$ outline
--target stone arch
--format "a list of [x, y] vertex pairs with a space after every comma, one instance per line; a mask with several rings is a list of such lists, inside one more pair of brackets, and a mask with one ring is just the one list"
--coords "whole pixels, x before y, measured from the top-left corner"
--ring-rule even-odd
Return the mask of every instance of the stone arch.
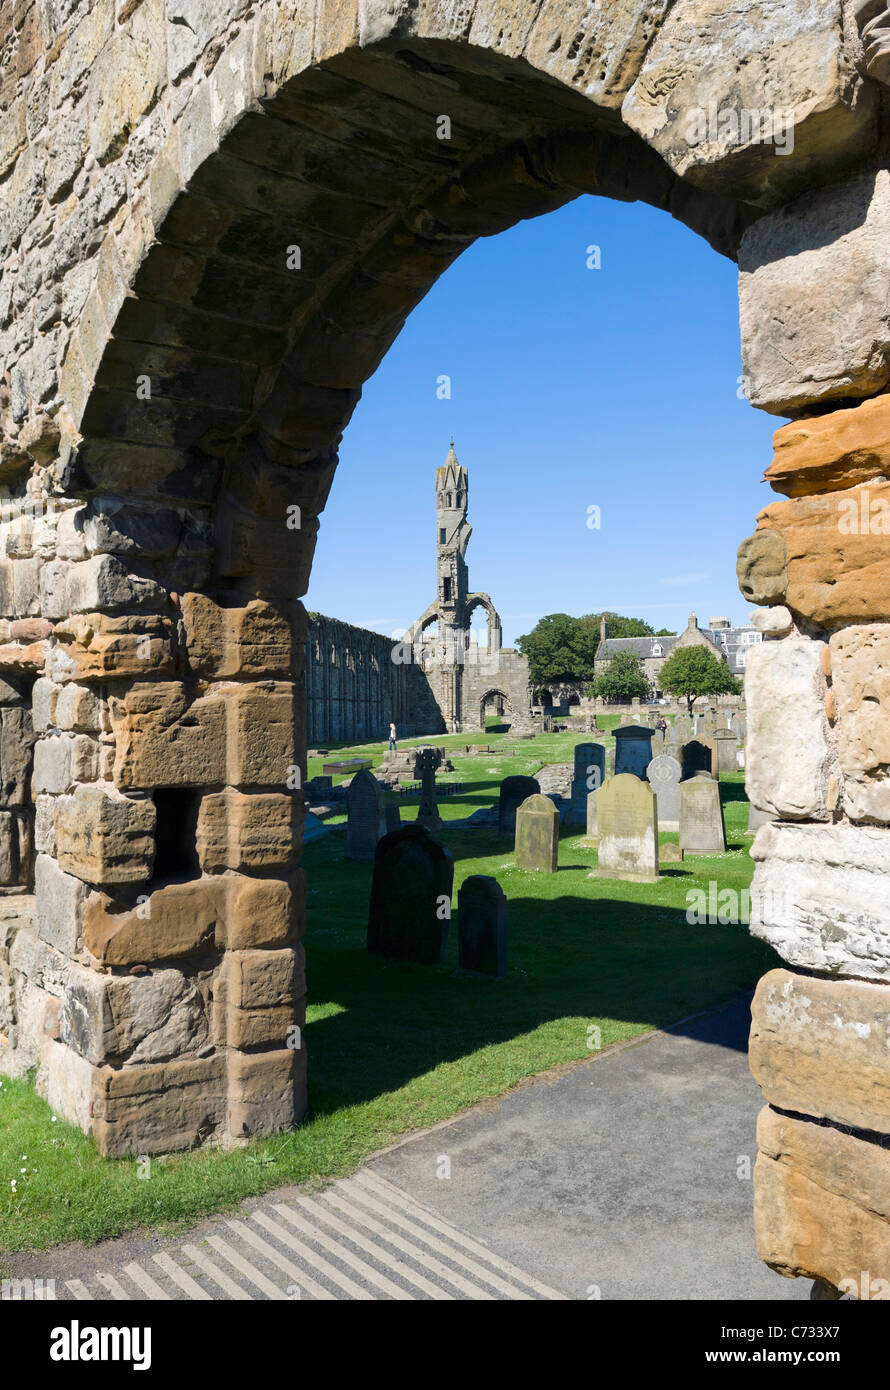
[[509, 693], [498, 687], [490, 687], [481, 697], [479, 701], [479, 728], [484, 731], [486, 727], [486, 708], [493, 700], [501, 706], [503, 714], [509, 725], [515, 723], [516, 716], [513, 702]]
[[[885, 305], [868, 296], [884, 274], [872, 248], [886, 245], [890, 180], [878, 154], [883, 39], [871, 30], [862, 46], [853, 19], [877, 8], [833, 0], [765, 7], [742, 0], [729, 11], [664, 0], [588, 7], [582, 20], [561, 0], [443, 6], [432, 0], [262, 1], [195, 8], [184, 25], [157, 0], [122, 7], [104, 1], [46, 8], [44, 38], [24, 24], [2, 42], [2, 100], [2, 478], [20, 498], [29, 472], [65, 504], [35, 609], [53, 634], [26, 642], [14, 600], [7, 604], [9, 671], [34, 663], [46, 695], [108, 687], [108, 728], [64, 735], [50, 835], [36, 863], [36, 930], [67, 961], [85, 965], [99, 1018], [115, 977], [89, 968], [177, 961], [198, 1027], [131, 1106], [126, 1056], [90, 1062], [70, 1031], [30, 1045], [46, 1091], [110, 1153], [239, 1140], [292, 1124], [305, 1100], [302, 1054], [285, 1043], [303, 997], [298, 799], [284, 789], [304, 762], [301, 604], [339, 440], [362, 388], [418, 299], [472, 240], [589, 191], [664, 207], [740, 263], [744, 388], [755, 403], [776, 413], [825, 419], [826, 408], [864, 400], [856, 424], [875, 420], [889, 375]], [[801, 578], [792, 529], [801, 515], [818, 530], [821, 487], [785, 457], [773, 475], [792, 502], [774, 504], [739, 559], [744, 594], [771, 608], [772, 639], [752, 654], [751, 788], [781, 820], [758, 843], [758, 875], [792, 878], [831, 841], [832, 860], [868, 879], [872, 865], [861, 835], [890, 835], [882, 777], [852, 766], [827, 776], [838, 755], [825, 723], [841, 717], [843, 672], [857, 622], [888, 626], [884, 576], [869, 589], [831, 564]], [[754, 925], [814, 976], [837, 1010], [853, 1010], [862, 964], [821, 939], [805, 885], [788, 922]], [[156, 788], [173, 786], [196, 798], [199, 883], [152, 885]], [[776, 699], [808, 710], [814, 761], [790, 792], [771, 764]], [[689, 129], [696, 112], [785, 109], [794, 144], [775, 158], [775, 133]], [[761, 1231], [766, 1257], [781, 1268], [808, 1247], [807, 1271], [836, 1279], [831, 1254], [787, 1219], [788, 1242]], [[827, 1113], [849, 1124], [860, 1172], [880, 1158], [869, 1138], [890, 1120], [832, 1095]], [[850, 488], [863, 480], [827, 426], [802, 421], [831, 482]], [[799, 1088], [777, 1094], [765, 1043], [758, 1063], [768, 1098], [786, 1114], [822, 1113]], [[767, 1146], [760, 1180], [779, 1213], [794, 1212], [794, 1196]], [[248, 1009], [258, 949], [277, 984]], [[796, 702], [780, 684], [789, 643], [804, 677]], [[886, 936], [865, 964], [883, 986], [890, 973]], [[25, 979], [22, 1018], [40, 1016], [41, 986]], [[884, 427], [865, 452], [885, 477]], [[134, 910], [135, 895], [149, 889], [151, 930]], [[99, 849], [94, 863], [84, 851], [83, 826]], [[213, 981], [213, 1019], [202, 1006]]]
[[490, 652], [500, 649], [502, 645], [502, 626], [500, 617], [489, 595], [485, 593], [480, 592], [468, 595], [465, 610], [466, 626], [470, 626], [472, 615], [477, 608], [483, 608], [486, 614], [488, 631], [488, 647]]

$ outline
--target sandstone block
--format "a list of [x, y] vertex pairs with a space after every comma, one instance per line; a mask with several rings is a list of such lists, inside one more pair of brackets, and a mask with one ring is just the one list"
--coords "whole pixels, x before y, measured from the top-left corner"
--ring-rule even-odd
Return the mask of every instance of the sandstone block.
[[38, 677], [32, 689], [32, 714], [33, 728], [38, 732], [43, 732], [54, 723], [56, 701], [59, 693], [60, 687], [50, 680], [44, 677]]
[[144, 564], [134, 561], [125, 562], [115, 555], [102, 554], [72, 565], [68, 575], [68, 610], [74, 614], [106, 610], [110, 612], [159, 607], [166, 599], [164, 591]]
[[73, 790], [75, 783], [93, 781], [97, 778], [99, 769], [99, 745], [95, 740], [85, 735], [49, 735], [38, 740], [35, 746], [32, 784], [35, 794], [48, 793], [56, 795]]
[[94, 1069], [88, 1061], [69, 1047], [57, 1040], [46, 1039], [40, 1047], [40, 1063], [34, 1087], [58, 1116], [88, 1133], [92, 1127], [92, 1093]]
[[846, 627], [832, 636], [830, 645], [838, 739], [838, 757], [844, 776], [844, 806], [852, 820], [869, 819], [884, 822], [890, 821], [890, 624], [870, 624]]
[[758, 1143], [760, 1151], [754, 1173], [754, 1216], [758, 1251], [762, 1260], [787, 1277], [805, 1277], [823, 1280], [837, 1289], [862, 1291], [862, 1272], [867, 1270], [870, 1280], [890, 1280], [890, 1154], [887, 1149], [830, 1126], [820, 1126], [763, 1108], [758, 1119]]
[[55, 725], [59, 730], [96, 734], [102, 732], [102, 718], [100, 701], [93, 690], [88, 687], [70, 683], [61, 687], [55, 705]]
[[80, 914], [86, 886], [80, 879], [60, 869], [55, 860], [44, 854], [37, 854], [35, 864], [35, 897], [34, 924], [37, 937], [68, 956], [75, 956], [81, 931]]
[[233, 1138], [265, 1134], [292, 1127], [302, 1116], [306, 1109], [305, 1048], [257, 1053], [230, 1052], [228, 1058], [228, 1131]]
[[78, 786], [73, 795], [59, 797], [54, 814], [55, 835], [59, 867], [94, 885], [136, 883], [150, 878], [155, 854], [156, 807], [150, 799], [136, 799], [124, 795], [113, 786], [94, 784]]
[[296, 765], [296, 717], [295, 686], [288, 682], [262, 682], [234, 688], [226, 697], [228, 722], [226, 781], [235, 786], [267, 786], [286, 787], [292, 770]]
[[781, 604], [773, 607], [756, 609], [750, 616], [750, 620], [755, 628], [761, 632], [767, 638], [778, 638], [786, 636], [791, 632], [793, 625], [793, 619], [789, 610]]
[[7, 807], [24, 805], [28, 798], [33, 749], [36, 737], [30, 712], [26, 709], [6, 707], [0, 713], [0, 805]]
[[852, 825], [796, 825], [771, 823], [761, 827], [750, 850], [756, 866], [752, 885], [750, 931], [770, 943], [786, 961], [803, 968], [890, 981], [890, 908], [884, 886], [890, 855], [890, 829]]
[[796, 203], [764, 216], [743, 234], [739, 251], [739, 286], [743, 371], [751, 403], [776, 414], [795, 414], [818, 402], [874, 395], [890, 381], [890, 303], [887, 292], [888, 274], [884, 252], [890, 232], [890, 171], [863, 173], [801, 197]]
[[110, 711], [116, 746], [114, 777], [116, 784], [125, 789], [148, 789], [167, 786], [225, 785], [226, 779], [227, 724], [225, 699], [217, 695], [210, 695], [190, 701], [187, 689], [181, 682], [142, 682], [134, 684], [122, 700], [111, 698]]
[[256, 600], [242, 608], [224, 608], [202, 593], [187, 593], [182, 596], [182, 614], [189, 660], [193, 672], [211, 681], [248, 675], [265, 676], [291, 674], [294, 658], [294, 645], [290, 622], [282, 607]]
[[242, 876], [226, 875], [224, 879], [228, 886], [228, 915], [223, 927], [224, 935], [217, 943], [236, 951], [265, 946], [276, 946], [302, 934], [304, 927], [304, 912], [305, 875], [301, 868], [280, 879], [255, 879]]
[[749, 1056], [751, 1071], [772, 1106], [866, 1130], [890, 1133], [890, 986], [861, 980], [828, 980], [777, 969], [761, 978], [753, 1001]]
[[304, 813], [302, 803], [285, 794], [262, 793], [246, 794], [228, 789], [223, 792], [206, 795], [202, 798], [198, 816], [197, 845], [201, 868], [208, 873], [218, 873], [228, 869], [247, 872], [288, 867], [296, 858]]
[[100, 681], [168, 675], [173, 671], [174, 626], [170, 618], [151, 614], [113, 617], [105, 614], [92, 613], [72, 617], [57, 625], [54, 631], [54, 640], [47, 662], [49, 672], [56, 681]]
[[774, 437], [774, 457], [764, 476], [774, 490], [788, 497], [795, 497], [834, 492], [882, 477], [887, 477], [890, 472], [890, 396], [881, 394], [856, 406], [797, 421], [779, 428]]
[[227, 879], [219, 878], [168, 884], [152, 892], [147, 902], [132, 908], [122, 908], [103, 893], [90, 893], [83, 906], [83, 929], [85, 946], [96, 959], [109, 966], [127, 966], [139, 963], [151, 964], [191, 954], [213, 944], [215, 936], [225, 932]]
[[875, 94], [857, 78], [845, 49], [841, 0], [818, 4], [810, 0], [787, 0], [779, 7], [726, 0], [675, 0], [648, 50], [638, 80], [623, 102], [623, 120], [647, 140], [675, 171], [694, 184], [769, 207], [789, 198], [817, 174], [823, 182], [834, 168], [843, 174], [856, 150], [865, 155], [874, 145]]
[[[557, 0], [547, 0], [536, 14], [526, 51], [528, 61], [601, 105], [617, 108], [640, 71], [648, 46], [669, 8], [669, 0], [620, 0], [606, 7], [591, 7], [578, 0], [568, 5]], [[481, 30], [487, 20], [492, 29], [490, 45], [504, 32], [504, 8], [477, 7], [473, 23], [474, 30]], [[523, 16], [520, 7], [511, 7], [510, 18], [517, 24]], [[436, 33], [441, 23], [441, 11], [429, 6], [436, 19]]]
[[773, 503], [759, 513], [757, 535], [780, 535], [787, 557], [787, 588], [781, 597], [792, 611], [825, 628], [890, 617], [890, 482], [874, 482], [860, 487]]
[[830, 814], [827, 802], [828, 784], [833, 766], [833, 755], [828, 742], [828, 726], [824, 709], [825, 682], [820, 655], [824, 644], [799, 636], [780, 641], [754, 645], [748, 655], [745, 676], [746, 703], [748, 711], [746, 765], [746, 788], [749, 799], [757, 808], [787, 819], [827, 820]]
[[737, 574], [740, 589], [744, 597], [751, 603], [764, 604], [781, 604], [787, 592], [787, 554], [784, 539], [778, 532], [763, 528], [744, 541], [738, 549]]
[[224, 1056], [213, 1056], [203, 1059], [192, 1058], [158, 1064], [98, 1069], [93, 1075], [94, 1137], [101, 1153], [107, 1156], [162, 1153], [206, 1142], [221, 1132], [226, 1116], [226, 1077]]

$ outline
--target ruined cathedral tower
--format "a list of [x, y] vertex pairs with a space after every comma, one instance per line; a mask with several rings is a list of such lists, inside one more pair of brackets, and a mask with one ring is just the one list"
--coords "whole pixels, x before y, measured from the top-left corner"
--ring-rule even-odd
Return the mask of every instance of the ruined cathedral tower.
[[[485, 728], [485, 705], [496, 702], [514, 728], [527, 727], [530, 716], [529, 674], [526, 659], [513, 649], [503, 649], [501, 620], [487, 592], [470, 592], [466, 552], [472, 529], [468, 521], [468, 472], [458, 461], [452, 440], [445, 462], [435, 472], [437, 587], [436, 599], [412, 627], [410, 637], [438, 705], [443, 728], [450, 732]], [[487, 643], [479, 644], [471, 626], [474, 611], [484, 608], [488, 626]]]

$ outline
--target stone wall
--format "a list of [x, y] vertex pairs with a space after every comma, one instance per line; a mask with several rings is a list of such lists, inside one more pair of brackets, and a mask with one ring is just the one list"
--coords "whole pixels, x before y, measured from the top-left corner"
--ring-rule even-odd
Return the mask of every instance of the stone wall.
[[[471, 242], [589, 192], [663, 207], [739, 262], [744, 384], [755, 405], [797, 420], [780, 438], [772, 479], [786, 498], [767, 508], [741, 558], [742, 591], [767, 610], [749, 678], [749, 775], [753, 799], [780, 817], [756, 841], [757, 882], [786, 892], [758, 926], [791, 966], [760, 986], [751, 1058], [769, 1101], [760, 1128], [756, 1215], [761, 1253], [778, 1268], [837, 1282], [846, 1270], [887, 1277], [887, 1053], [879, 1048], [887, 967], [888, 701], [882, 675], [890, 622], [885, 535], [872, 527], [887, 489], [883, 393], [890, 382], [886, 246], [890, 222], [881, 35], [860, 41], [854, 0], [619, 0], [607, 6], [479, 0], [448, 8], [433, 0], [0, 0], [0, 483], [18, 504], [57, 510], [7, 542], [0, 598], [0, 741], [15, 728], [20, 767], [3, 785], [9, 888], [34, 888], [35, 909], [2, 916], [0, 1056], [6, 1069], [39, 1062], [38, 1086], [110, 1154], [235, 1141], [292, 1124], [305, 1107], [300, 773], [305, 770], [305, 590], [340, 439], [361, 392], [414, 305]], [[35, 737], [28, 795], [28, 704]]]
[[307, 641], [306, 676], [307, 737], [311, 747], [330, 741], [386, 742], [390, 722], [395, 721], [400, 738], [409, 728], [413, 734], [441, 733], [443, 724], [430, 684], [419, 665], [401, 660], [401, 645], [390, 638], [317, 614], [309, 614]]

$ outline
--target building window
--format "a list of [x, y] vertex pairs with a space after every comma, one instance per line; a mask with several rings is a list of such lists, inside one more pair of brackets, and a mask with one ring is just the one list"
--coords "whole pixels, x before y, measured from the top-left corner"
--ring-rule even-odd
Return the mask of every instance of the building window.
[[444, 545], [446, 542], [446, 528], [440, 528], [439, 535], [439, 541], [440, 545]]
[[652, 649], [651, 654], [653, 658], [657, 657], [661, 657], [663, 654], [663, 646], [659, 643], [655, 643]]
[[450, 578], [445, 578], [443, 581], [443, 599], [445, 603], [450, 603], [452, 598], [452, 582]]

